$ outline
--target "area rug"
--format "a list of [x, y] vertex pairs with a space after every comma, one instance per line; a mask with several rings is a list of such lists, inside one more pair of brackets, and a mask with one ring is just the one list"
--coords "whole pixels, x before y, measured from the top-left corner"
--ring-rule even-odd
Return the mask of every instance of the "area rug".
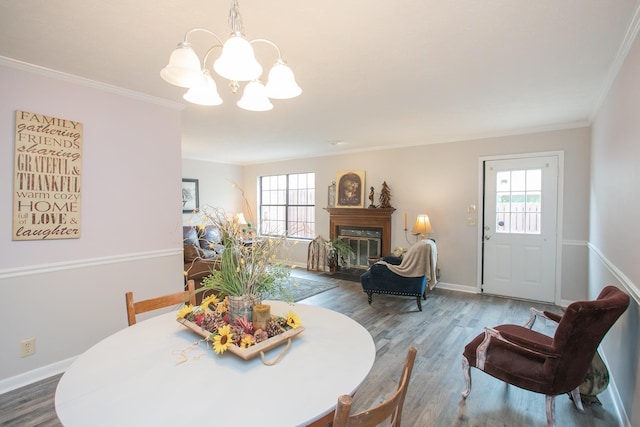
[[297, 302], [310, 297], [334, 288], [338, 286], [332, 283], [315, 281], [307, 279], [291, 277], [288, 284], [286, 286], [286, 290], [284, 295], [274, 294], [276, 295], [269, 295], [263, 299], [282, 300], [287, 300], [287, 292], [292, 297], [294, 302]]

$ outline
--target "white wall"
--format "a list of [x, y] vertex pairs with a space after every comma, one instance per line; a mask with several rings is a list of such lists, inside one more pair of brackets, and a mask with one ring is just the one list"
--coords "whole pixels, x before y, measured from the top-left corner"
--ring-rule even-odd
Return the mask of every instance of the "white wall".
[[[471, 204], [479, 205], [479, 158], [486, 156], [535, 152], [564, 151], [564, 208], [563, 251], [562, 300], [574, 300], [586, 297], [586, 287], [588, 219], [590, 131], [586, 128], [432, 145], [427, 145], [390, 150], [358, 153], [310, 159], [303, 159], [248, 166], [244, 168], [244, 183], [251, 200], [255, 203], [257, 176], [283, 173], [316, 172], [316, 225], [318, 234], [329, 237], [329, 214], [323, 209], [327, 202], [327, 186], [336, 179], [337, 171], [351, 170], [366, 170], [366, 189], [374, 185], [377, 202], [382, 182], [386, 181], [392, 192], [391, 205], [397, 209], [392, 218], [392, 246], [408, 246], [416, 240], [409, 234], [407, 239], [404, 232], [404, 213], [408, 213], [410, 229], [417, 214], [429, 211], [434, 232], [432, 236], [437, 242], [442, 285], [475, 292], [477, 280], [477, 226], [467, 226], [467, 206]], [[306, 266], [306, 245], [299, 245], [292, 254], [296, 263]]]
[[[0, 322], [0, 392], [64, 367], [68, 359], [78, 355], [103, 338], [127, 325], [124, 298], [125, 290], [133, 290], [139, 299], [179, 290], [183, 285], [182, 273], [180, 159], [180, 109], [176, 106], [68, 76], [0, 60], [0, 192], [3, 201], [0, 205]], [[84, 131], [82, 169], [81, 239], [36, 241], [11, 241], [13, 178], [14, 110], [23, 110], [82, 122]], [[36, 355], [24, 358], [19, 357], [19, 341], [36, 338]]]
[[640, 192], [637, 187], [640, 182], [640, 122], [637, 115], [640, 110], [640, 88], [637, 83], [640, 72], [640, 45], [636, 39], [610, 91], [593, 122], [590, 198], [589, 297], [595, 297], [606, 284], [613, 284], [626, 291], [633, 297], [629, 308], [609, 332], [602, 345], [605, 356], [630, 425], [640, 425], [640, 348], [638, 342], [640, 331], [640, 259], [640, 222], [637, 217], [640, 206]]
[[[219, 208], [231, 213], [241, 212], [245, 209], [241, 191], [242, 187], [242, 167], [237, 165], [218, 163], [193, 159], [182, 159], [182, 178], [198, 179], [199, 189], [199, 203], [201, 207], [207, 205]], [[194, 219], [192, 214], [183, 214], [183, 221], [185, 225], [191, 225]]]

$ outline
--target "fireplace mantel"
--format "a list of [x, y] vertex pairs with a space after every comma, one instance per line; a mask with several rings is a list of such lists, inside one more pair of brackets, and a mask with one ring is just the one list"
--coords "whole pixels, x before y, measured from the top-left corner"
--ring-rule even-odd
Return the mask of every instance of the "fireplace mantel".
[[388, 256], [391, 252], [391, 217], [396, 208], [323, 208], [330, 213], [330, 238], [332, 239], [337, 236], [339, 227], [349, 226], [362, 227], [381, 228], [382, 232], [381, 253]]

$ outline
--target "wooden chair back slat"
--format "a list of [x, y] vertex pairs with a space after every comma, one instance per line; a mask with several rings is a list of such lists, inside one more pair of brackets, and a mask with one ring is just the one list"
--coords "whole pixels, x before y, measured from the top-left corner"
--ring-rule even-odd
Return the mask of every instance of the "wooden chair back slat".
[[417, 351], [414, 346], [410, 346], [407, 355], [399, 382], [398, 388], [395, 393], [382, 403], [370, 409], [354, 414], [350, 414], [352, 399], [350, 395], [344, 395], [339, 397], [334, 417], [333, 427], [371, 427], [376, 426], [386, 420], [391, 419], [390, 427], [399, 427], [401, 423], [401, 414], [409, 383]]
[[129, 326], [136, 324], [136, 315], [138, 314], [188, 302], [192, 305], [196, 305], [195, 290], [195, 285], [194, 280], [189, 280], [187, 283], [187, 290], [150, 299], [134, 302], [133, 296], [133, 292], [127, 292], [125, 295], [128, 322]]

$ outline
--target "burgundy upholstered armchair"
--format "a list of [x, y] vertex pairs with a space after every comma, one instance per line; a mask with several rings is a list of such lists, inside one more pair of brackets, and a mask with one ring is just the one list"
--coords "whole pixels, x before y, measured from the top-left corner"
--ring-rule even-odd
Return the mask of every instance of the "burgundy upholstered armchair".
[[[555, 395], [570, 393], [578, 410], [583, 411], [579, 390], [599, 345], [607, 332], [629, 305], [629, 296], [614, 286], [606, 286], [595, 301], [578, 301], [569, 305], [562, 316], [548, 312], [531, 309], [532, 316], [528, 323], [524, 326], [506, 324], [491, 328], [486, 327], [484, 333], [480, 334], [465, 346], [462, 362], [464, 376], [466, 381], [466, 389], [461, 396], [466, 399], [471, 389], [470, 367], [474, 367], [496, 378], [521, 388], [546, 395], [546, 413], [548, 426], [555, 426]], [[550, 337], [530, 329], [538, 316], [558, 322], [554, 337]]]

